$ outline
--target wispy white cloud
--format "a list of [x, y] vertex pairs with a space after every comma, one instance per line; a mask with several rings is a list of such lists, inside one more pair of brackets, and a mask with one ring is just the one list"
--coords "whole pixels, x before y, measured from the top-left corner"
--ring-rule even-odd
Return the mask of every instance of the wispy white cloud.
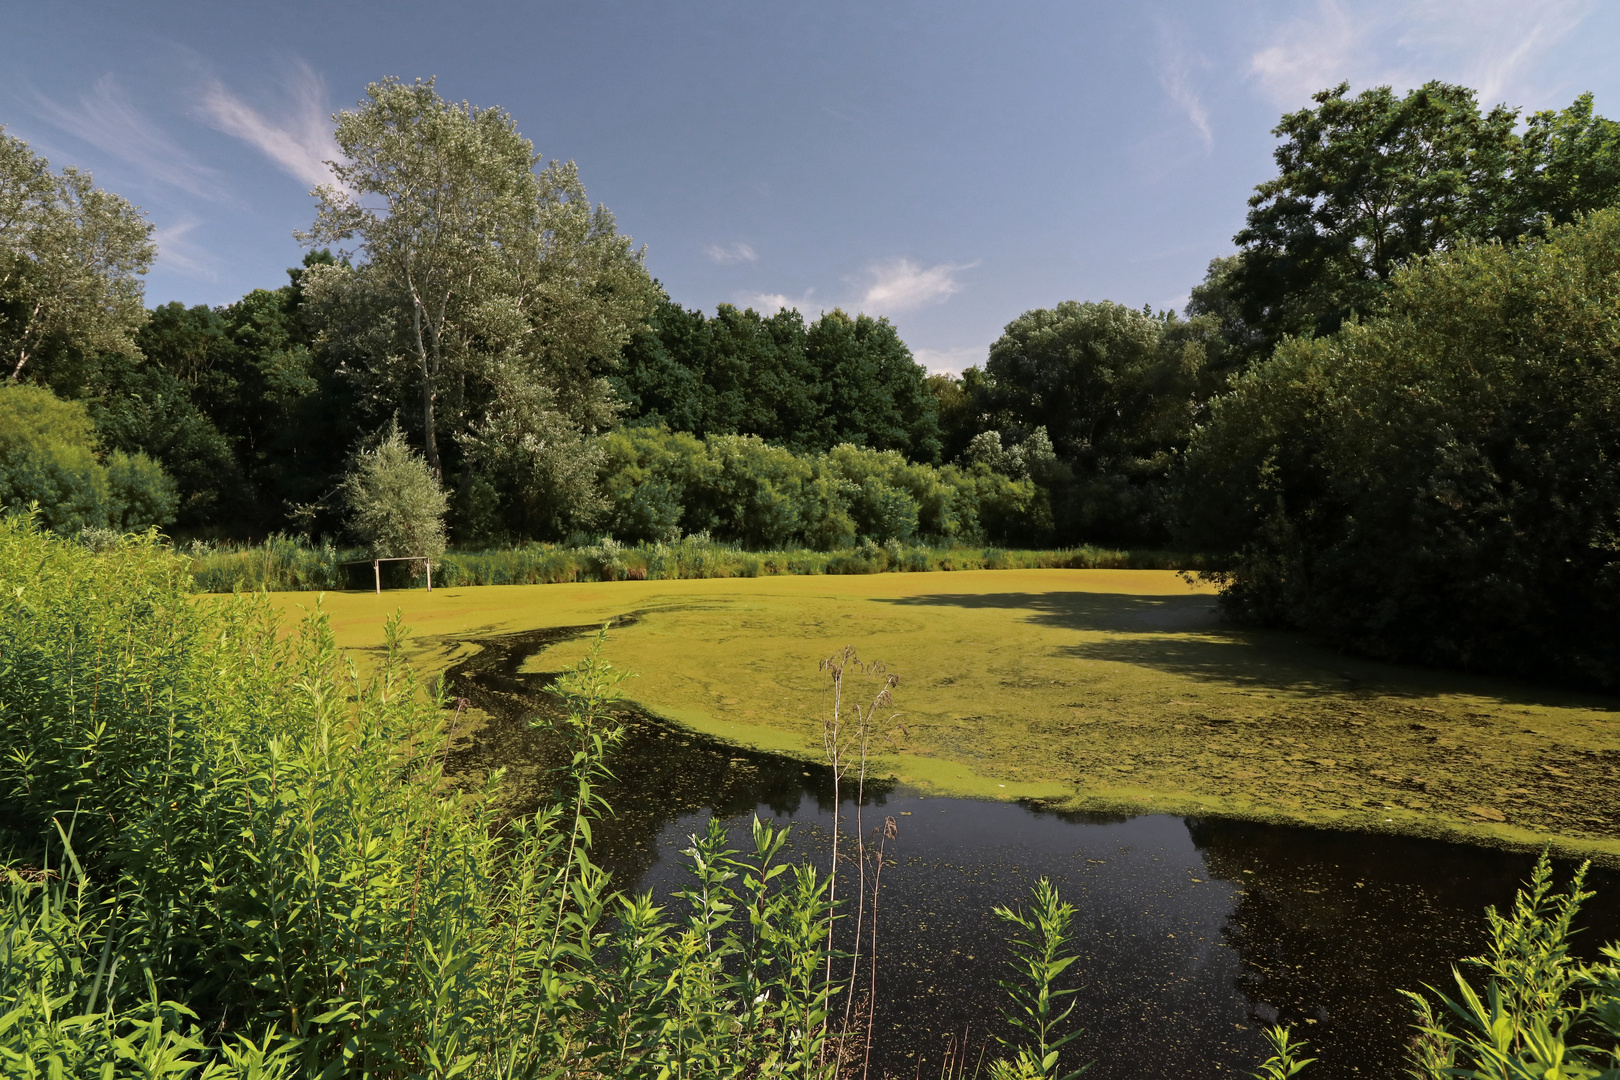
[[710, 244], [703, 249], [706, 256], [713, 262], [723, 265], [732, 265], [757, 262], [758, 258], [756, 251], [750, 244], [737, 242], [729, 245]]
[[1364, 24], [1358, 25], [1335, 0], [1321, 0], [1314, 15], [1299, 19], [1283, 28], [1270, 45], [1256, 52], [1250, 60], [1250, 74], [1256, 77], [1274, 102], [1285, 107], [1298, 105], [1309, 100], [1309, 94], [1349, 76], [1349, 69], [1356, 60], [1364, 36]]
[[1208, 60], [1190, 46], [1185, 27], [1160, 18], [1158, 25], [1159, 40], [1156, 67], [1159, 84], [1175, 106], [1184, 113], [1208, 149], [1213, 147], [1213, 134], [1208, 111], [1197, 84], [1196, 74], [1210, 66]]
[[884, 314], [909, 310], [939, 302], [960, 291], [962, 287], [955, 274], [979, 264], [955, 264], [943, 263], [925, 268], [907, 258], [897, 258], [870, 266], [867, 272], [870, 279], [859, 305], [861, 310]]
[[871, 264], [861, 277], [848, 280], [856, 291], [820, 301], [815, 300], [816, 289], [810, 288], [797, 297], [778, 292], [744, 292], [736, 296], [736, 303], [771, 313], [781, 308], [795, 308], [805, 313], [839, 307], [853, 312], [887, 316], [940, 302], [960, 291], [962, 286], [956, 275], [975, 266], [977, 262], [961, 264], [945, 263], [924, 267], [910, 259], [900, 257]]
[[205, 87], [200, 105], [211, 126], [249, 143], [287, 173], [311, 187], [335, 181], [326, 161], [342, 158], [332, 134], [333, 127], [324, 80], [305, 63], [296, 62], [284, 82], [287, 102], [279, 120], [267, 117], [215, 79]]
[[1482, 105], [1492, 105], [1525, 88], [1524, 82], [1550, 51], [1583, 21], [1596, 5], [1590, 0], [1537, 0], [1533, 4], [1517, 0], [1414, 0], [1411, 13], [1412, 24], [1400, 43], [1416, 50], [1450, 53], [1463, 83], [1478, 89]]
[[744, 308], [750, 308], [771, 316], [783, 308], [797, 310], [807, 314], [812, 310], [812, 298], [815, 291], [812, 287], [799, 297], [793, 297], [783, 293], [753, 292], [739, 294], [735, 301]]
[[1593, 0], [1366, 0], [1360, 3], [1320, 0], [1313, 11], [1286, 24], [1250, 58], [1249, 73], [1276, 105], [1293, 108], [1306, 104], [1313, 92], [1347, 80], [1357, 87], [1386, 84], [1405, 90], [1436, 77], [1475, 87], [1484, 106], [1531, 92], [1526, 82], [1555, 45], [1570, 34], [1593, 9]]
[[200, 223], [192, 219], [183, 219], [172, 224], [154, 229], [153, 239], [158, 249], [158, 264], [162, 268], [185, 276], [210, 280], [218, 279], [220, 259], [187, 237]]
[[957, 374], [969, 366], [981, 363], [986, 359], [987, 350], [984, 345], [942, 349], [917, 348], [913, 350], [913, 358], [932, 374]]
[[111, 73], [97, 80], [75, 105], [68, 106], [36, 93], [33, 102], [39, 116], [72, 135], [117, 158], [157, 182], [171, 186], [195, 197], [220, 201], [226, 197], [219, 172], [202, 164], [135, 106]]

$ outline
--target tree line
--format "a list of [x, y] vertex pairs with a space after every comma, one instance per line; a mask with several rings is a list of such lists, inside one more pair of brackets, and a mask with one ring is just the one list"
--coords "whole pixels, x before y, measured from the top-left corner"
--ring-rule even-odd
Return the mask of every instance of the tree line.
[[[285, 284], [221, 307], [143, 306], [139, 280], [152, 260], [151, 228], [137, 210], [70, 167], [60, 172], [0, 131], [0, 332], [10, 400], [32, 386], [30, 405], [0, 410], [0, 500], [13, 507], [36, 499], [53, 528], [168, 526], [183, 535], [364, 532], [391, 497], [443, 512], [444, 539], [463, 546], [613, 535], [627, 541], [698, 532], [745, 545], [836, 545], [861, 540], [1182, 546], [1226, 559], [1225, 603], [1240, 618], [1313, 629], [1375, 654], [1613, 682], [1617, 654], [1607, 615], [1616, 602], [1607, 413], [1616, 296], [1605, 255], [1620, 190], [1620, 125], [1596, 114], [1591, 96], [1529, 116], [1439, 81], [1413, 90], [1330, 88], [1277, 125], [1276, 175], [1256, 186], [1234, 254], [1214, 259], [1181, 313], [1078, 300], [1022, 313], [962, 376], [926, 374], [889, 322], [860, 314], [689, 310], [669, 298], [605, 208], [591, 205], [574, 165], [542, 160], [504, 112], [442, 100], [431, 82], [382, 81], [336, 122], [342, 161], [301, 238], [311, 251]], [[63, 407], [74, 420], [37, 421]]]

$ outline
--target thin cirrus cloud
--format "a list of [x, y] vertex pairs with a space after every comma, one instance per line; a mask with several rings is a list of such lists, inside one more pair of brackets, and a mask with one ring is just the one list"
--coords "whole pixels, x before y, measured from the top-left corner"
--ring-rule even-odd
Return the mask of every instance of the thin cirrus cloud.
[[218, 171], [203, 165], [136, 107], [111, 73], [97, 80], [75, 105], [65, 105], [37, 93], [33, 96], [37, 113], [44, 119], [72, 135], [129, 165], [149, 179], [179, 189], [187, 194], [212, 201], [224, 201], [227, 196]]
[[738, 242], [728, 245], [710, 244], [703, 249], [704, 253], [711, 261], [721, 265], [753, 264], [759, 258], [754, 248], [746, 243]]
[[[1431, 47], [1457, 53], [1465, 83], [1479, 89], [1482, 104], [1494, 104], [1506, 94], [1534, 92], [1525, 82], [1559, 42], [1572, 33], [1594, 8], [1590, 0], [1543, 0], [1534, 4], [1496, 0], [1474, 0], [1470, 3], [1431, 1], [1418, 5], [1425, 16], [1418, 31]], [[1511, 48], [1503, 48], [1503, 42], [1514, 43]]]
[[1214, 140], [1208, 109], [1197, 85], [1197, 74], [1210, 66], [1208, 60], [1191, 47], [1185, 27], [1160, 19], [1158, 26], [1158, 52], [1155, 65], [1158, 82], [1162, 90], [1198, 133], [1206, 149], [1212, 149]]
[[219, 276], [220, 260], [187, 237], [200, 223], [193, 219], [183, 219], [172, 224], [154, 229], [152, 238], [158, 249], [158, 261], [165, 269], [189, 277], [213, 280]]
[[1519, 0], [1407, 0], [1350, 4], [1335, 0], [1321, 0], [1313, 11], [1281, 27], [1270, 42], [1250, 56], [1249, 72], [1273, 103], [1287, 108], [1305, 105], [1314, 92], [1347, 80], [1358, 89], [1382, 83], [1407, 90], [1435, 77], [1460, 82], [1478, 91], [1481, 104], [1488, 107], [1512, 95], [1534, 94], [1528, 81], [1555, 46], [1573, 31], [1594, 7], [1590, 0], [1547, 0], [1529, 5]]
[[328, 162], [342, 158], [332, 135], [333, 128], [324, 80], [304, 63], [298, 63], [286, 81], [289, 104], [280, 121], [272, 119], [251, 106], [216, 80], [205, 87], [200, 106], [210, 125], [253, 146], [288, 174], [311, 187], [335, 182]]

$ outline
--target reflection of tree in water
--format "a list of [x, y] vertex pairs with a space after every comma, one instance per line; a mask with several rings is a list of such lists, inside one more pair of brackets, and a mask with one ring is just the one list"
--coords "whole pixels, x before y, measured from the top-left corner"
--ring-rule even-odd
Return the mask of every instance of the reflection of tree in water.
[[[1315, 1077], [1401, 1075], [1411, 1022], [1408, 1008], [1392, 988], [1450, 987], [1452, 963], [1485, 947], [1485, 907], [1508, 905], [1533, 864], [1534, 856], [1420, 839], [1354, 833], [1284, 829], [1232, 820], [1188, 819], [1189, 831], [1212, 876], [1232, 882], [1244, 890], [1225, 927], [1226, 942], [1239, 953], [1244, 971], [1237, 981], [1256, 1022], [1282, 1022], [1311, 1042]], [[1579, 950], [1594, 955], [1600, 943], [1620, 939], [1620, 873], [1594, 872], [1590, 880], [1600, 894], [1586, 906]], [[1566, 881], [1572, 867], [1560, 864], [1560, 879]]]
[[[626, 739], [608, 763], [620, 780], [602, 789], [616, 813], [594, 828], [596, 857], [623, 882], [637, 881], [657, 860], [657, 838], [668, 823], [707, 808], [723, 818], [751, 812], [763, 804], [780, 817], [796, 816], [806, 795], [813, 799], [820, 814], [831, 813], [832, 777], [828, 767], [737, 747], [660, 722], [628, 703], [615, 711], [628, 727]], [[547, 646], [593, 632], [594, 626], [551, 629], [479, 639], [482, 650], [456, 666], [446, 675], [452, 693], [463, 695], [490, 720], [471, 740], [461, 740], [449, 758], [452, 772], [473, 773], [508, 768], [507, 810], [514, 815], [533, 811], [550, 793], [566, 756], [561, 740], [529, 727], [530, 718], [559, 704], [546, 690], [558, 673], [522, 673], [524, 661]], [[890, 782], [867, 780], [868, 803], [881, 804], [893, 786]]]
[[1098, 825], [1121, 824], [1141, 815], [1104, 811], [1061, 809], [1053, 806], [1045, 800], [1036, 798], [1017, 799], [1018, 804], [1038, 818], [1052, 818], [1076, 825]]

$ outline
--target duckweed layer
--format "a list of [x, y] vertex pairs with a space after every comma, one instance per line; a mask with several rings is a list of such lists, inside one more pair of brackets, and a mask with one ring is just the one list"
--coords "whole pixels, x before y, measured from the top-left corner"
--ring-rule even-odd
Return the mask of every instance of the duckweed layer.
[[[925, 790], [980, 797], [1037, 799], [1063, 808], [1207, 814], [1451, 837], [1518, 846], [1544, 842], [1620, 864], [1620, 701], [1502, 680], [1400, 667], [1345, 657], [1287, 634], [1233, 629], [1217, 620], [1212, 593], [1164, 570], [1026, 570], [868, 576], [599, 583], [325, 595], [324, 604], [345, 647], [364, 649], [380, 644], [382, 619], [400, 608], [416, 633], [422, 666], [442, 670], [480, 637], [546, 627], [585, 626], [634, 615], [611, 638], [613, 661], [640, 674], [627, 691], [643, 707], [681, 724], [752, 747], [816, 758], [821, 754], [822, 658], [848, 643], [900, 675], [898, 724], [878, 769]], [[530, 670], [559, 670], [584, 647], [576, 637], [530, 658]], [[305, 593], [276, 596], [290, 615], [314, 599]]]

